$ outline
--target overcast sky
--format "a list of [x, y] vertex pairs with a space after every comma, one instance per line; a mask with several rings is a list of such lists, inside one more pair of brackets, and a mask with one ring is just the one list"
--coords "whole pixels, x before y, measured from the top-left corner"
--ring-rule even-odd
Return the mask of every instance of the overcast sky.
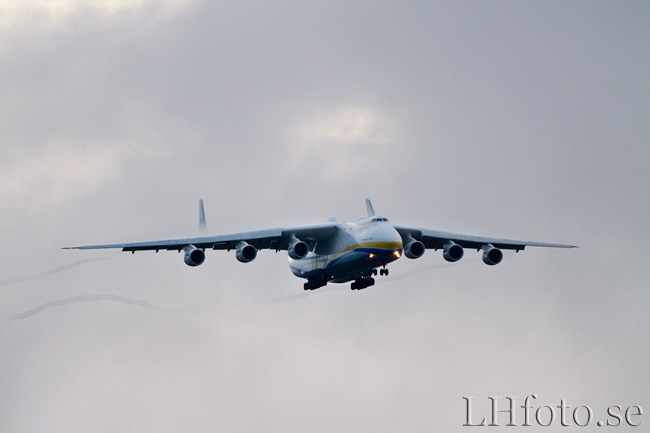
[[[0, 428], [2, 432], [346, 432], [466, 432], [464, 396], [474, 396], [476, 421], [489, 414], [488, 396], [523, 397], [537, 393], [536, 405], [589, 405], [594, 411], [593, 427], [610, 405], [639, 405], [650, 415], [649, 283], [650, 147], [650, 5], [646, 2], [408, 2], [139, 0], [3, 0], [0, 7], [0, 237], [3, 244], [0, 277]], [[350, 221], [365, 214], [364, 197], [394, 223], [469, 234], [581, 245], [575, 250], [529, 248], [488, 268], [472, 250], [458, 264], [447, 264], [438, 251], [390, 265], [391, 274], [364, 291], [351, 291], [348, 285], [331, 285], [307, 294], [288, 268], [286, 252], [261, 251], [253, 264], [240, 264], [231, 252], [208, 251], [204, 265], [190, 269], [175, 252], [60, 251], [61, 246], [160, 239], [198, 234], [198, 199], [204, 199], [209, 233], [216, 234], [320, 222], [331, 216]]]

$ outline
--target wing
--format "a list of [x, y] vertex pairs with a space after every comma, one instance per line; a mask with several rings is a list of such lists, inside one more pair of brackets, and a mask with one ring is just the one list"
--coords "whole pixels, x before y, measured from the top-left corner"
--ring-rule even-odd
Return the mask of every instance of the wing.
[[490, 244], [499, 249], [522, 250], [527, 246], [565, 248], [578, 248], [576, 246], [565, 244], [561, 244], [534, 242], [503, 239], [456, 234], [426, 229], [411, 228], [399, 226], [394, 226], [405, 241], [410, 237], [414, 239], [422, 242], [427, 249], [434, 249], [443, 248], [450, 240], [464, 248], [480, 250], [483, 245]]
[[163, 250], [182, 250], [184, 246], [192, 245], [200, 249], [228, 250], [237, 248], [237, 244], [243, 241], [259, 249], [265, 249], [286, 250], [296, 238], [311, 244], [329, 240], [336, 232], [335, 222], [316, 225], [291, 228], [280, 228], [224, 235], [180, 239], [114, 244], [68, 247], [64, 249], [103, 249], [120, 248], [124, 251]]

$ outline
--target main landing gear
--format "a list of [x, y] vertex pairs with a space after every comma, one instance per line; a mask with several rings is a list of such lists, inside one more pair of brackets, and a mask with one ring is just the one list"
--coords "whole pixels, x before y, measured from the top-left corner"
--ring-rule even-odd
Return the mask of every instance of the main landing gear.
[[361, 290], [366, 288], [375, 284], [375, 282], [374, 278], [370, 277], [364, 277], [354, 281], [351, 285], [351, 289], [354, 290]]
[[312, 290], [317, 289], [326, 285], [327, 283], [327, 279], [326, 275], [322, 274], [321, 274], [310, 277], [308, 280], [308, 282], [304, 283], [304, 290]]
[[[375, 279], [370, 276], [364, 276], [354, 281], [351, 285], [351, 290], [361, 290], [366, 288], [375, 284]], [[387, 276], [389, 274], [389, 270], [384, 267], [384, 268], [379, 269], [379, 272], [375, 269], [372, 270], [371, 275], [375, 276], [379, 273], [379, 275], [383, 276]]]

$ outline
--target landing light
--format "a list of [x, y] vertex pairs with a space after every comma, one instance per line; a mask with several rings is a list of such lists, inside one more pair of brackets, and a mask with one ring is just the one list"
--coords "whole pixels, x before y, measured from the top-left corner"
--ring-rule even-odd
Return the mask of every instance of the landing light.
[[400, 256], [400, 255], [399, 251], [395, 251], [394, 254], [398, 259]]
[[369, 257], [369, 258], [373, 258], [374, 256], [374, 254], [370, 254]]

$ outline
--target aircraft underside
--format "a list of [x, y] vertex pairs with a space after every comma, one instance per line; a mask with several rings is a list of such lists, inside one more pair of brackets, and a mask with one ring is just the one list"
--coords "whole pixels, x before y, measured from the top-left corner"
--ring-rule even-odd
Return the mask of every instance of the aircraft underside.
[[304, 259], [290, 261], [291, 271], [297, 276], [308, 280], [304, 285], [304, 290], [313, 290], [324, 286], [329, 283], [345, 283], [353, 280], [351, 286], [352, 290], [359, 290], [374, 285], [375, 281], [373, 277], [379, 275], [388, 275], [388, 270], [385, 266], [401, 257], [402, 249], [386, 249], [361, 247], [345, 253], [333, 259], [329, 256], [312, 254]]

